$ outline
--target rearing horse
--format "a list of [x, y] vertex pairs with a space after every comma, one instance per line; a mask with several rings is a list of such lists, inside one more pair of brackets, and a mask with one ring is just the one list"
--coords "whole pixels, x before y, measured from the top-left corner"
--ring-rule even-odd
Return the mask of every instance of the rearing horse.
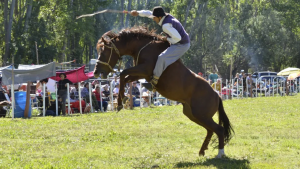
[[[217, 134], [219, 142], [219, 152], [217, 156], [219, 158], [225, 155], [224, 150], [224, 144], [228, 143], [232, 136], [233, 130], [223, 107], [222, 100], [219, 96], [206, 81], [184, 66], [180, 59], [167, 67], [161, 76], [156, 86], [157, 91], [164, 96], [169, 99], [181, 102], [183, 106], [183, 113], [192, 121], [199, 125], [203, 126], [207, 131], [206, 137], [199, 152], [199, 155], [204, 155], [213, 134], [213, 132]], [[97, 44], [97, 49], [99, 56], [94, 72], [94, 76], [97, 78], [101, 72], [105, 79], [109, 73], [113, 71], [113, 68], [122, 55], [129, 55], [133, 57], [136, 62], [136, 66], [123, 70], [120, 75], [120, 85], [118, 101], [118, 110], [123, 109], [122, 100], [124, 97], [124, 87], [126, 83], [138, 80], [144, 78], [149, 82], [152, 75], [155, 64], [159, 54], [169, 47], [169, 43], [167, 41], [163, 41], [160, 36], [156, 35], [154, 32], [142, 27], [134, 27], [132, 28], [124, 29], [118, 34], [108, 32], [104, 34]], [[212, 118], [217, 111], [219, 112], [219, 125]]]

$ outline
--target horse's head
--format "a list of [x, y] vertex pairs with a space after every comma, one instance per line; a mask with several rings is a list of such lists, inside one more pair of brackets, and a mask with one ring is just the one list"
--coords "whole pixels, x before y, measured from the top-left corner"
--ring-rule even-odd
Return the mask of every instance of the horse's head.
[[114, 72], [113, 68], [116, 64], [118, 60], [121, 56], [119, 51], [114, 42], [113, 43], [113, 38], [112, 38], [106, 34], [108, 33], [105, 33], [98, 41], [97, 46], [98, 58], [94, 71], [94, 77], [97, 78], [99, 77], [100, 73], [102, 74], [102, 78], [107, 78], [107, 76], [110, 72]]

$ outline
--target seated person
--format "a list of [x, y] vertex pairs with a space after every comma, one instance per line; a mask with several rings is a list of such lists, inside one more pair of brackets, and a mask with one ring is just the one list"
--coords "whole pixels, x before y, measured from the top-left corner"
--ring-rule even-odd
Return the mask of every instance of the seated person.
[[220, 96], [221, 93], [221, 89], [222, 87], [220, 78], [219, 80], [218, 78], [217, 82], [213, 83], [211, 86], [213, 89], [217, 91]]
[[101, 92], [103, 93], [105, 98], [102, 100], [109, 101], [110, 99], [110, 93], [107, 83], [104, 87], [104, 90]]
[[144, 101], [143, 102], [142, 106], [145, 107], [146, 107], [150, 106], [149, 97], [148, 93], [144, 92], [143, 93], [142, 97]]
[[[46, 116], [56, 116], [56, 100], [52, 101], [51, 102], [51, 103], [49, 107], [47, 108], [46, 112]], [[61, 98], [58, 98], [58, 116], [62, 115], [61, 114], [62, 109], [61, 108]]]
[[118, 97], [119, 91], [119, 85], [120, 87], [119, 83], [116, 83], [115, 87], [113, 91], [113, 95], [114, 97]]
[[[138, 87], [137, 86], [136, 80], [134, 83], [133, 81], [132, 91], [132, 95], [138, 98], [140, 97], [140, 92]], [[130, 91], [130, 87], [129, 90], [127, 91]]]
[[[74, 113], [73, 110], [76, 109], [79, 111], [80, 111], [79, 93], [78, 90], [79, 90], [78, 87], [79, 89], [78, 83], [75, 83], [74, 86], [75, 87], [71, 89], [70, 96], [70, 100], [71, 106], [70, 104], [71, 112]], [[86, 106], [86, 103], [82, 98], [81, 103], [82, 107], [82, 111], [83, 113]]]
[[[84, 86], [84, 87], [81, 92], [81, 97], [85, 99], [84, 100], [87, 102], [85, 103], [90, 103], [89, 87], [89, 83], [85, 83]], [[92, 98], [92, 105], [94, 109], [95, 110], [99, 110], [99, 108], [97, 100], [95, 96], [95, 95], [92, 94], [91, 96]]]
[[0, 104], [0, 117], [5, 117], [6, 116], [6, 112], [8, 112], [2, 107], [6, 106], [11, 105], [11, 103], [7, 101], [1, 101]]
[[[97, 100], [98, 104], [99, 107], [102, 108], [101, 106], [101, 102], [100, 95], [100, 93], [102, 97], [106, 97], [105, 96], [100, 90], [100, 88], [99, 84], [95, 86], [95, 89], [97, 90], [93, 91], [93, 93], [95, 96]], [[108, 103], [102, 99], [102, 104], [105, 112], [107, 109]]]

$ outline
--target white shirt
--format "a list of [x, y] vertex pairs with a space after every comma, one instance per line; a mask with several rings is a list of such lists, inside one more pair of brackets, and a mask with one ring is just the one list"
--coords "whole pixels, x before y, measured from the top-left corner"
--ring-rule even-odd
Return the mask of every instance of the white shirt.
[[119, 93], [119, 88], [115, 88], [113, 91], [113, 93]]
[[[179, 33], [172, 25], [173, 24], [167, 23], [163, 25], [162, 24], [162, 23], [165, 18], [165, 16], [163, 17], [162, 18], [158, 24], [161, 26], [162, 26], [163, 31], [169, 35], [171, 37], [169, 38], [168, 36], [167, 40], [172, 44], [175, 44], [181, 40], [181, 37]], [[151, 11], [147, 10], [140, 10], [142, 11], [137, 11], [139, 14], [139, 16], [144, 17], [153, 18], [152, 13]]]

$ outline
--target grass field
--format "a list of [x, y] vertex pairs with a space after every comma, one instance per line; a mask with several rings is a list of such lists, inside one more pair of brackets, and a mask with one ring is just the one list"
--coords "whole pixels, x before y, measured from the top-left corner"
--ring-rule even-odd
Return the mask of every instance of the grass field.
[[219, 151], [210, 145], [205, 157], [199, 157], [198, 153], [207, 131], [187, 119], [183, 114], [181, 105], [140, 109], [138, 108], [132, 111], [124, 110], [118, 113], [95, 113], [81, 116], [77, 115], [62, 117], [34, 117], [30, 119], [0, 119], [0, 168], [124, 168], [226, 168], [230, 169], [237, 168], [285, 168], [300, 168], [300, 95], [287, 97], [247, 99], [224, 101], [225, 110], [235, 129], [235, 135], [229, 144], [225, 146], [225, 152], [228, 158], [214, 159]]

